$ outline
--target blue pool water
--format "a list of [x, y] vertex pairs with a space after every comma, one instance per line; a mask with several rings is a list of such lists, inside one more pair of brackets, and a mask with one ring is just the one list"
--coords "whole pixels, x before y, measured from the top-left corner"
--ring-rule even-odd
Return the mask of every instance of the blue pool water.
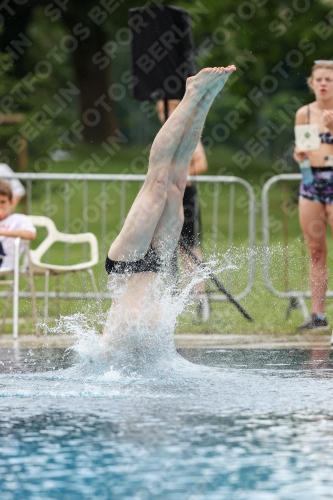
[[191, 363], [176, 357], [166, 370], [143, 373], [132, 371], [122, 374], [112, 369], [98, 371], [81, 366], [75, 354], [59, 349], [1, 349], [0, 354], [0, 500], [162, 499], [167, 500], [325, 500], [333, 497], [333, 355], [330, 349], [290, 349], [270, 350], [260, 349], [180, 350], [180, 355]]

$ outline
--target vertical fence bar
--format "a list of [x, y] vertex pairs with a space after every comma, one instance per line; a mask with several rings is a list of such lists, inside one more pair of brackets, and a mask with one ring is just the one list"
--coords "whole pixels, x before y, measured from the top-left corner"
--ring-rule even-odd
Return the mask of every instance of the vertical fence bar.
[[[32, 182], [29, 178], [27, 181], [26, 188], [26, 199], [25, 203], [26, 209], [26, 215], [31, 215], [32, 207]], [[28, 281], [26, 284], [26, 287], [28, 287]]]
[[282, 181], [282, 188], [283, 200], [282, 204], [283, 208], [283, 236], [284, 244], [283, 248], [284, 264], [284, 273], [285, 291], [287, 292], [289, 289], [289, 263], [288, 240], [288, 228], [287, 205], [287, 188], [286, 181]]
[[45, 204], [45, 213], [47, 217], [50, 217], [50, 213], [51, 195], [51, 181], [46, 180], [45, 183], [45, 199], [46, 197]]
[[[86, 208], [88, 207], [88, 184], [87, 180], [84, 180], [83, 183], [83, 207]], [[87, 211], [83, 211], [85, 215], [84, 214], [83, 221], [83, 226], [84, 232], [87, 232], [88, 230], [88, 222]]]
[[230, 188], [229, 209], [229, 225], [228, 244], [229, 248], [231, 248], [233, 244], [234, 240], [234, 211], [235, 189], [235, 185], [231, 183]]
[[121, 191], [120, 210], [120, 227], [122, 227], [124, 223], [125, 219], [126, 201], [126, 186], [125, 181], [121, 181]]
[[[84, 180], [83, 183], [83, 230], [84, 232], [88, 232], [88, 195], [89, 197], [88, 188], [88, 184], [87, 180]], [[84, 291], [86, 286], [86, 273], [80, 273], [81, 275], [82, 290]], [[87, 249], [85, 244], [84, 243], [82, 250], [82, 257], [83, 261], [87, 261]]]
[[[47, 181], [49, 180], [45, 181], [45, 199], [46, 197], [45, 204], [45, 212], [46, 216], [50, 218], [51, 195], [51, 181]], [[50, 254], [49, 249], [46, 253], [45, 258], [46, 258], [46, 262], [49, 263], [50, 259]]]
[[106, 204], [106, 183], [102, 181], [101, 186], [101, 212], [102, 210], [101, 217], [101, 228], [102, 250], [102, 256], [105, 256], [107, 251], [106, 244], [106, 209], [107, 211]]
[[[65, 190], [64, 199], [65, 197], [64, 204], [64, 232], [67, 233], [69, 232], [70, 211], [70, 189], [69, 182], [66, 181], [65, 184], [64, 188], [65, 186], [64, 192]], [[68, 261], [69, 255], [66, 255], [66, 264], [68, 264]]]
[[32, 191], [32, 182], [29, 178], [27, 181], [26, 200], [26, 205], [27, 215], [31, 215], [31, 209]]
[[[228, 245], [229, 251], [232, 247], [234, 242], [234, 212], [235, 206], [234, 208], [235, 192], [235, 186], [234, 184], [230, 184], [229, 197], [229, 217], [228, 240]], [[233, 271], [232, 266], [231, 266], [228, 273], [228, 285], [231, 290], [233, 278]], [[231, 259], [231, 254], [229, 255], [230, 259]]]
[[[66, 181], [64, 187], [64, 211], [65, 209], [64, 218], [64, 232], [67, 233], [69, 232], [70, 210], [70, 186], [68, 181]], [[65, 265], [68, 265], [70, 256], [69, 244], [65, 242]], [[69, 278], [68, 274], [65, 274], [64, 280], [65, 290], [67, 293], [68, 289], [69, 283]]]
[[212, 238], [214, 246], [215, 246], [217, 242], [218, 222], [218, 213], [219, 197], [219, 193], [220, 187], [219, 183], [215, 183], [214, 187], [213, 202], [213, 213], [212, 234]]
[[14, 276], [13, 299], [13, 335], [14, 339], [18, 339], [18, 330], [19, 308], [19, 268], [20, 246], [20, 238], [15, 238], [14, 243]]

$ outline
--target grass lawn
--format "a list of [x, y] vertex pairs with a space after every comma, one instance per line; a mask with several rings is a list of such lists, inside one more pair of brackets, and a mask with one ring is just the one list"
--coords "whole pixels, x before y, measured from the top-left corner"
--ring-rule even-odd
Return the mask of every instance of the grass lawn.
[[[233, 150], [221, 147], [214, 149], [208, 157], [210, 175], [233, 175], [244, 178], [253, 186], [257, 198], [258, 210], [257, 216], [255, 282], [250, 294], [240, 301], [256, 321], [250, 324], [229, 302], [212, 302], [211, 319], [206, 323], [196, 324], [195, 306], [192, 312], [185, 312], [179, 319], [177, 332], [238, 333], [295, 333], [295, 328], [303, 320], [300, 310], [293, 311], [289, 320], [284, 319], [289, 301], [276, 297], [266, 288], [263, 277], [262, 242], [260, 196], [263, 183], [273, 174], [266, 160], [255, 160], [245, 169], [238, 168], [232, 160]], [[118, 232], [123, 220], [139, 189], [139, 183], [108, 183], [92, 182], [85, 185], [81, 182], [70, 183], [55, 181], [47, 187], [44, 181], [35, 181], [32, 188], [31, 213], [35, 215], [49, 215], [55, 222], [59, 230], [73, 232], [91, 231], [98, 237], [100, 252], [100, 262], [94, 271], [100, 290], [105, 290], [106, 276], [104, 269], [104, 258], [110, 243]], [[221, 269], [218, 274], [219, 279], [232, 293], [236, 295], [246, 288], [248, 280], [248, 219], [246, 190], [237, 184], [233, 193], [229, 185], [222, 185], [219, 189], [219, 197], [217, 215], [217, 232], [213, 230], [212, 224], [214, 211], [214, 190], [210, 184], [200, 184], [203, 237], [203, 248], [207, 259], [211, 254], [218, 255]], [[284, 189], [280, 182], [270, 192], [271, 258], [271, 282], [277, 290], [308, 290], [308, 259], [299, 228], [296, 197], [297, 182], [287, 182]], [[102, 166], [98, 166], [105, 157], [105, 150], [79, 147], [73, 154], [67, 161], [53, 162], [51, 172], [66, 173], [78, 172], [101, 173], [144, 173], [148, 162], [146, 148], [123, 146]], [[78, 262], [87, 256], [87, 248], [65, 248], [58, 244], [52, 248], [47, 257], [52, 262]], [[60, 289], [70, 291], [91, 290], [88, 276], [79, 275], [60, 279]], [[86, 300], [61, 300], [60, 308], [61, 314], [66, 315], [81, 311], [87, 311], [90, 305]], [[20, 327], [20, 333], [33, 332], [33, 324], [29, 319], [31, 308], [30, 300], [23, 298], [20, 302], [20, 317], [26, 320]], [[230, 196], [234, 196], [234, 234], [229, 233], [230, 207]], [[49, 301], [49, 315], [54, 318], [57, 314], [56, 300]], [[333, 320], [333, 303], [328, 299], [327, 308], [328, 319]], [[329, 236], [329, 268], [332, 267], [333, 245]], [[36, 289], [42, 291], [44, 286], [44, 278], [36, 278]], [[46, 234], [38, 230], [38, 237], [32, 246], [36, 246]], [[51, 192], [50, 205], [46, 201], [47, 188]], [[102, 307], [105, 312], [109, 306], [109, 301], [103, 301]], [[42, 315], [43, 303], [38, 300], [39, 314]], [[4, 332], [11, 332], [11, 324], [6, 324]], [[55, 289], [54, 281], [51, 277], [50, 290]], [[34, 158], [30, 158], [30, 167], [33, 172]], [[21, 279], [21, 290], [25, 287], [24, 278]], [[123, 192], [126, 196], [125, 202], [121, 202]], [[18, 210], [24, 210], [23, 202]], [[330, 289], [333, 289], [333, 283], [330, 279]], [[97, 314], [93, 306], [91, 314]], [[286, 254], [288, 258], [288, 265], [286, 269]], [[214, 236], [217, 244], [212, 244]]]

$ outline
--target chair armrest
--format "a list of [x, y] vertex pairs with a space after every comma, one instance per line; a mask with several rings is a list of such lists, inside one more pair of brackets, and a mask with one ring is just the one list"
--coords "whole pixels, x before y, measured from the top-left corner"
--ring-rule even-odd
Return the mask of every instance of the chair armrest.
[[92, 233], [69, 234], [61, 232], [57, 231], [51, 236], [46, 239], [50, 241], [47, 244], [45, 239], [43, 243], [45, 246], [37, 258], [36, 251], [31, 251], [30, 255], [34, 264], [38, 265], [42, 256], [48, 248], [50, 248], [51, 244], [59, 242], [66, 243], [76, 244], [77, 243], [89, 243], [90, 247], [90, 265], [92, 266], [96, 265], [99, 261], [99, 257], [98, 244], [96, 236]]

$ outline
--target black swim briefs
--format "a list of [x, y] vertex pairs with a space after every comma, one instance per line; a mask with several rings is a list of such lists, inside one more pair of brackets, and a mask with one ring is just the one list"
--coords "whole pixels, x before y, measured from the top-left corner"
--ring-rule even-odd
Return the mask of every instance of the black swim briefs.
[[162, 266], [162, 260], [158, 254], [151, 245], [143, 258], [137, 261], [116, 261], [112, 260], [107, 256], [105, 264], [105, 269], [108, 274], [114, 273], [123, 274], [133, 274], [143, 272], [159, 272]]

